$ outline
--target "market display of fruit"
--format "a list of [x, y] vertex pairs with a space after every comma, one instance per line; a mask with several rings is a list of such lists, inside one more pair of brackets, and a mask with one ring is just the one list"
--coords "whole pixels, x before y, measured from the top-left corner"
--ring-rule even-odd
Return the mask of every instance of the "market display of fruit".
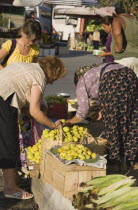
[[96, 153], [91, 152], [88, 148], [81, 144], [66, 144], [68, 145], [64, 145], [58, 148], [52, 148], [51, 151], [52, 152], [55, 154], [58, 154], [60, 158], [66, 160], [70, 160], [68, 161], [75, 159], [86, 160], [84, 159], [89, 160], [91, 159], [96, 160], [98, 156]]
[[94, 47], [94, 46], [88, 43], [85, 43], [85, 41], [79, 41], [76, 46], [78, 49], [78, 47], [82, 49], [84, 49], [84, 48], [88, 50], [86, 51], [93, 51]]
[[40, 163], [41, 147], [41, 142], [42, 142], [40, 138], [37, 143], [35, 145], [27, 147], [27, 156], [28, 160], [30, 160], [35, 163], [38, 164]]
[[136, 186], [136, 179], [135, 179], [131, 176], [127, 177], [127, 176], [119, 174], [111, 174], [113, 175], [102, 176], [96, 177], [89, 181], [85, 183], [80, 183], [83, 188], [82, 192], [76, 193], [78, 194], [73, 195], [73, 202], [72, 202], [74, 207], [79, 210], [85, 209], [89, 210], [130, 210], [134, 209], [136, 210], [138, 206], [138, 187], [134, 187]]
[[[80, 142], [80, 140], [82, 140], [85, 136], [86, 131], [87, 133], [87, 128], [81, 126], [75, 125], [71, 127], [69, 127], [67, 126], [58, 128], [53, 130], [45, 129], [43, 130], [42, 137], [47, 138], [48, 138], [54, 141], [59, 141], [61, 137], [62, 139], [62, 141], [65, 142]], [[62, 121], [63, 123], [63, 120]]]
[[95, 29], [102, 30], [102, 27], [100, 23], [99, 25], [99, 21], [95, 20], [90, 20], [89, 23], [86, 28], [85, 31], [90, 32], [94, 32]]
[[45, 97], [47, 103], [66, 103], [67, 99], [66, 101], [66, 97], [65, 99], [64, 96], [50, 95], [49, 95]]
[[77, 101], [73, 100], [68, 100], [68, 105], [74, 105], [78, 102]]

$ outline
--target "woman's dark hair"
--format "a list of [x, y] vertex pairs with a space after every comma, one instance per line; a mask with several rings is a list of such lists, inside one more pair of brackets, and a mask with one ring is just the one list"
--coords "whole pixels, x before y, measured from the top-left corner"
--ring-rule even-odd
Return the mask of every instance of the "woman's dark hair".
[[113, 17], [111, 16], [106, 16], [102, 18], [100, 22], [101, 24], [110, 25], [111, 24], [112, 26], [113, 21]]
[[115, 10], [116, 14], [126, 13], [127, 12], [124, 6], [124, 2], [122, 1], [121, 1], [115, 4]]
[[36, 20], [27, 20], [24, 24], [21, 29], [22, 32], [26, 34], [28, 38], [34, 40], [32, 39], [37, 39], [37, 40], [41, 39], [42, 33], [42, 29], [40, 23]]

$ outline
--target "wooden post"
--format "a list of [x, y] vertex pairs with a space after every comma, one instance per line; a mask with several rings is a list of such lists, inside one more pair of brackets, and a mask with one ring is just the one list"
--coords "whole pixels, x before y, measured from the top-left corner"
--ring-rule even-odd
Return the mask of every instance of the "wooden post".
[[81, 32], [85, 31], [84, 30], [84, 25], [85, 19], [83, 18], [81, 18], [80, 31]]

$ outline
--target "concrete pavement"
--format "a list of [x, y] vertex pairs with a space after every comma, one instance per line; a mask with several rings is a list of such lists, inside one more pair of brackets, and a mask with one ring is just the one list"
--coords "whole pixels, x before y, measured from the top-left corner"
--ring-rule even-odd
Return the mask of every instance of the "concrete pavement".
[[65, 65], [67, 69], [67, 74], [64, 78], [54, 82], [52, 85], [47, 85], [45, 93], [47, 95], [55, 94], [63, 92], [68, 93], [72, 96], [69, 98], [74, 99], [76, 96], [75, 92], [74, 79], [74, 73], [77, 68], [81, 66], [90, 65], [94, 64], [93, 63], [97, 64], [102, 63], [102, 58], [98, 58], [98, 57], [92, 55], [92, 52], [78, 51], [69, 51], [69, 55], [64, 56], [60, 57], [63, 62]]

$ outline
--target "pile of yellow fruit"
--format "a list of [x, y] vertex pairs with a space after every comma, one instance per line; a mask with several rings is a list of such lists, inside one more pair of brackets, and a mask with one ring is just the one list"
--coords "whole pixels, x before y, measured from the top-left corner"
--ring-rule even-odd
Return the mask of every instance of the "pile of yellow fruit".
[[59, 152], [59, 157], [62, 159], [66, 160], [81, 159], [79, 160], [90, 159], [95, 159], [97, 158], [97, 154], [92, 152], [86, 147], [81, 144], [73, 145], [75, 144], [68, 144], [66, 145], [65, 145], [57, 149], [58, 154]]
[[[79, 142], [81, 138], [83, 138], [85, 135], [87, 129], [81, 126], [73, 125], [75, 126], [71, 127], [66, 126], [62, 128], [63, 140], [63, 142]], [[44, 128], [42, 135], [44, 138], [48, 138], [54, 141], [55, 140], [57, 140], [58, 141], [60, 137], [60, 132], [58, 128], [53, 130], [45, 129]]]
[[35, 145], [31, 146], [30, 145], [27, 149], [27, 158], [37, 164], [41, 163], [40, 162], [41, 148], [41, 139], [39, 139], [37, 143]]

